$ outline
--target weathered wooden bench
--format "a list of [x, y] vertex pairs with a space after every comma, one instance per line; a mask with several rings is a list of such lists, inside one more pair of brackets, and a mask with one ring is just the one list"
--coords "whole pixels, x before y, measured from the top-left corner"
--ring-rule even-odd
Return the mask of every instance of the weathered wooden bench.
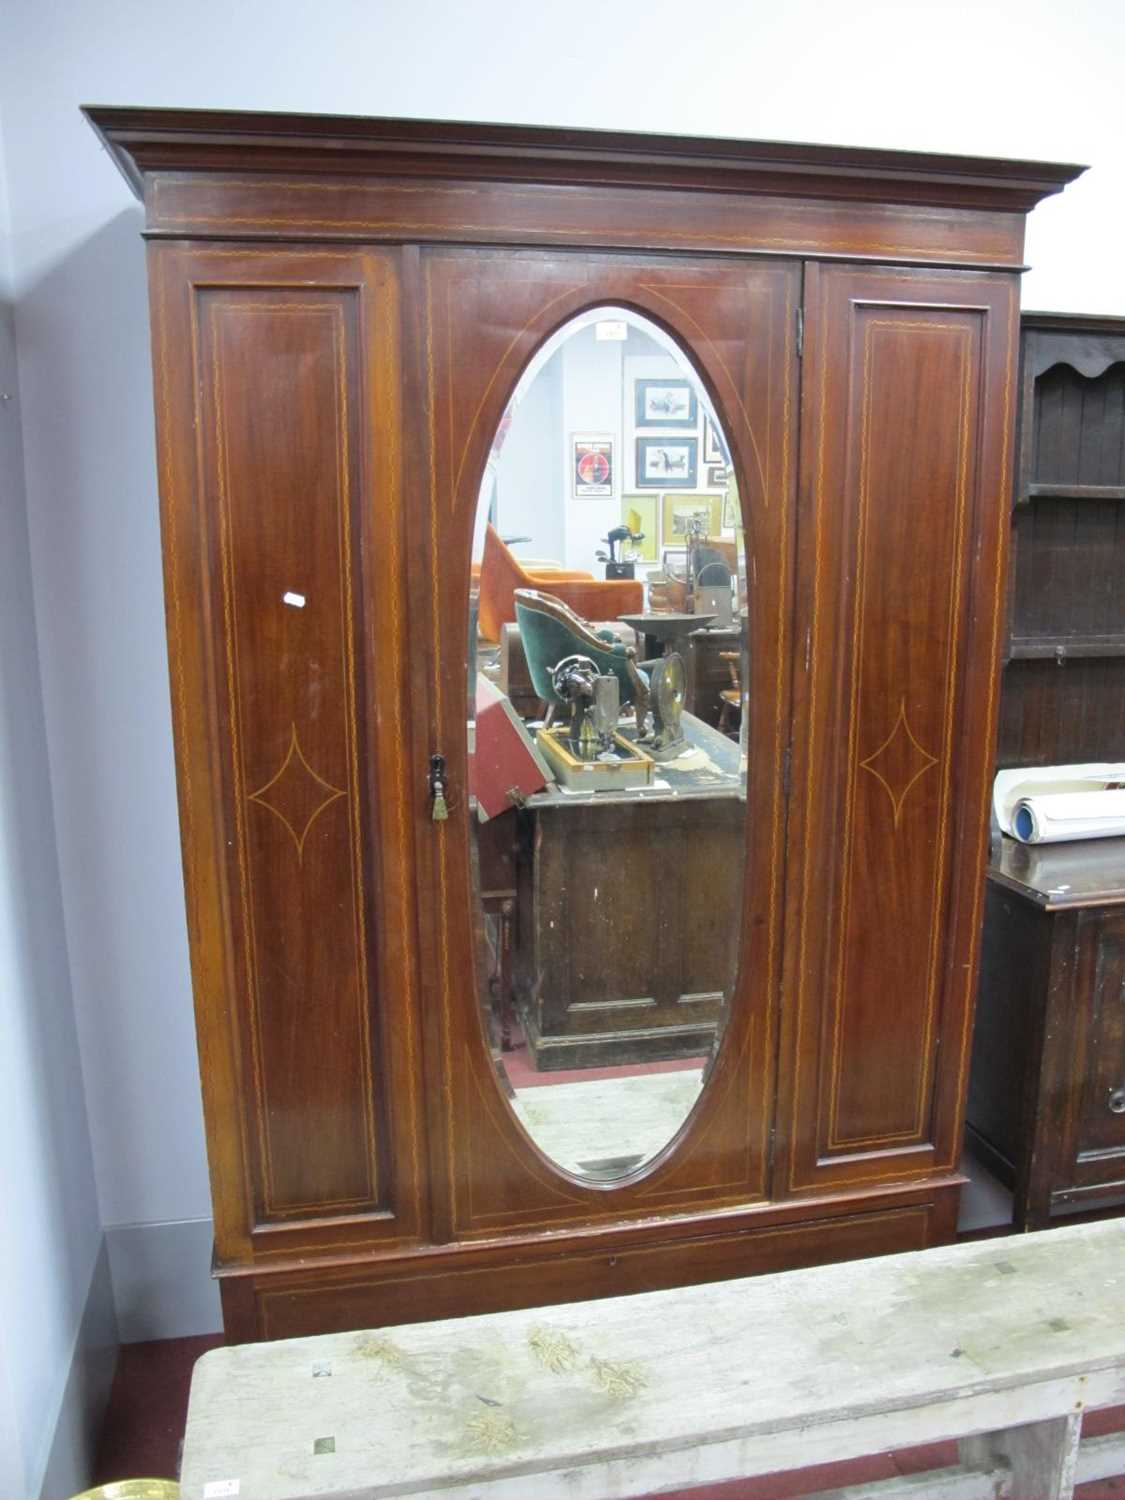
[[1125, 1434], [1080, 1440], [1083, 1411], [1125, 1402], [1125, 1221], [1108, 1221], [1025, 1236], [734, 1281], [541, 1309], [215, 1350], [199, 1360], [193, 1380], [182, 1469], [183, 1500], [370, 1500], [393, 1496], [471, 1497], [475, 1500], [596, 1500], [645, 1495], [957, 1438], [960, 1465], [832, 1493], [862, 1500], [901, 1495], [946, 1500], [1007, 1496], [1015, 1500], [1056, 1500], [1082, 1481], [1125, 1473]]

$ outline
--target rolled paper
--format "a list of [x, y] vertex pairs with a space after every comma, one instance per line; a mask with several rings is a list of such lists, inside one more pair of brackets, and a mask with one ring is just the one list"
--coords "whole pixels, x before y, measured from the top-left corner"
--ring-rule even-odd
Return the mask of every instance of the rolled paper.
[[993, 800], [994, 816], [1002, 832], [1018, 837], [1014, 824], [1017, 806], [1021, 801], [1042, 796], [1066, 793], [1083, 794], [1116, 789], [1125, 785], [1125, 763], [1109, 763], [1103, 762], [1049, 766], [1003, 769], [995, 777]]
[[1087, 790], [1046, 793], [1022, 797], [1016, 803], [1012, 820], [1012, 833], [1022, 842], [1035, 844], [1125, 835], [1125, 790]]

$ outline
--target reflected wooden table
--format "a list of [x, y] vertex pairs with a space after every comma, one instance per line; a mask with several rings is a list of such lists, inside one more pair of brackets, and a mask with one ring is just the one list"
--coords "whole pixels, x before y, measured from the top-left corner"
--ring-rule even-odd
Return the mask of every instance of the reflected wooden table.
[[511, 1049], [513, 1016], [512, 962], [516, 909], [516, 849], [519, 829], [514, 809], [509, 809], [482, 824], [477, 817], [472, 808], [473, 860], [479, 893], [481, 922], [478, 941], [482, 948], [483, 970], [481, 981], [487, 993], [484, 1021], [490, 1043], [495, 1028], [495, 1050], [502, 1053]]
[[684, 717], [689, 758], [658, 765], [652, 787], [599, 792], [573, 792], [556, 786], [534, 795], [520, 812], [515, 992], [531, 1060], [539, 1069], [584, 1068], [706, 1054], [735, 975], [745, 835], [738, 746], [690, 714]]
[[712, 614], [656, 612], [621, 616], [617, 618], [636, 632], [642, 660], [651, 660], [678, 650], [687, 659], [689, 634], [707, 625], [716, 617]]

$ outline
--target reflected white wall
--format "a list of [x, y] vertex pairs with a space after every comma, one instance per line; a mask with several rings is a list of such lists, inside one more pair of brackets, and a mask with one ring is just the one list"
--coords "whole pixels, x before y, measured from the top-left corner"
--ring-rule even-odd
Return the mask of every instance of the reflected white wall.
[[529, 537], [529, 541], [513, 544], [512, 551], [523, 559], [544, 559], [562, 562], [566, 552], [566, 534], [563, 477], [555, 460], [562, 413], [562, 350], [548, 360], [526, 391], [511, 421], [496, 468], [496, 518], [501, 535]]

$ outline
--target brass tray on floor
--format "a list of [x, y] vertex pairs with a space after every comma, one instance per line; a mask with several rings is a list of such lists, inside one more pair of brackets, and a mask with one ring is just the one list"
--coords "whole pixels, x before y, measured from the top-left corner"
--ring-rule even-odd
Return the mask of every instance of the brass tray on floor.
[[71, 1500], [180, 1500], [181, 1491], [178, 1482], [166, 1479], [143, 1478], [117, 1481], [94, 1487], [74, 1496]]

